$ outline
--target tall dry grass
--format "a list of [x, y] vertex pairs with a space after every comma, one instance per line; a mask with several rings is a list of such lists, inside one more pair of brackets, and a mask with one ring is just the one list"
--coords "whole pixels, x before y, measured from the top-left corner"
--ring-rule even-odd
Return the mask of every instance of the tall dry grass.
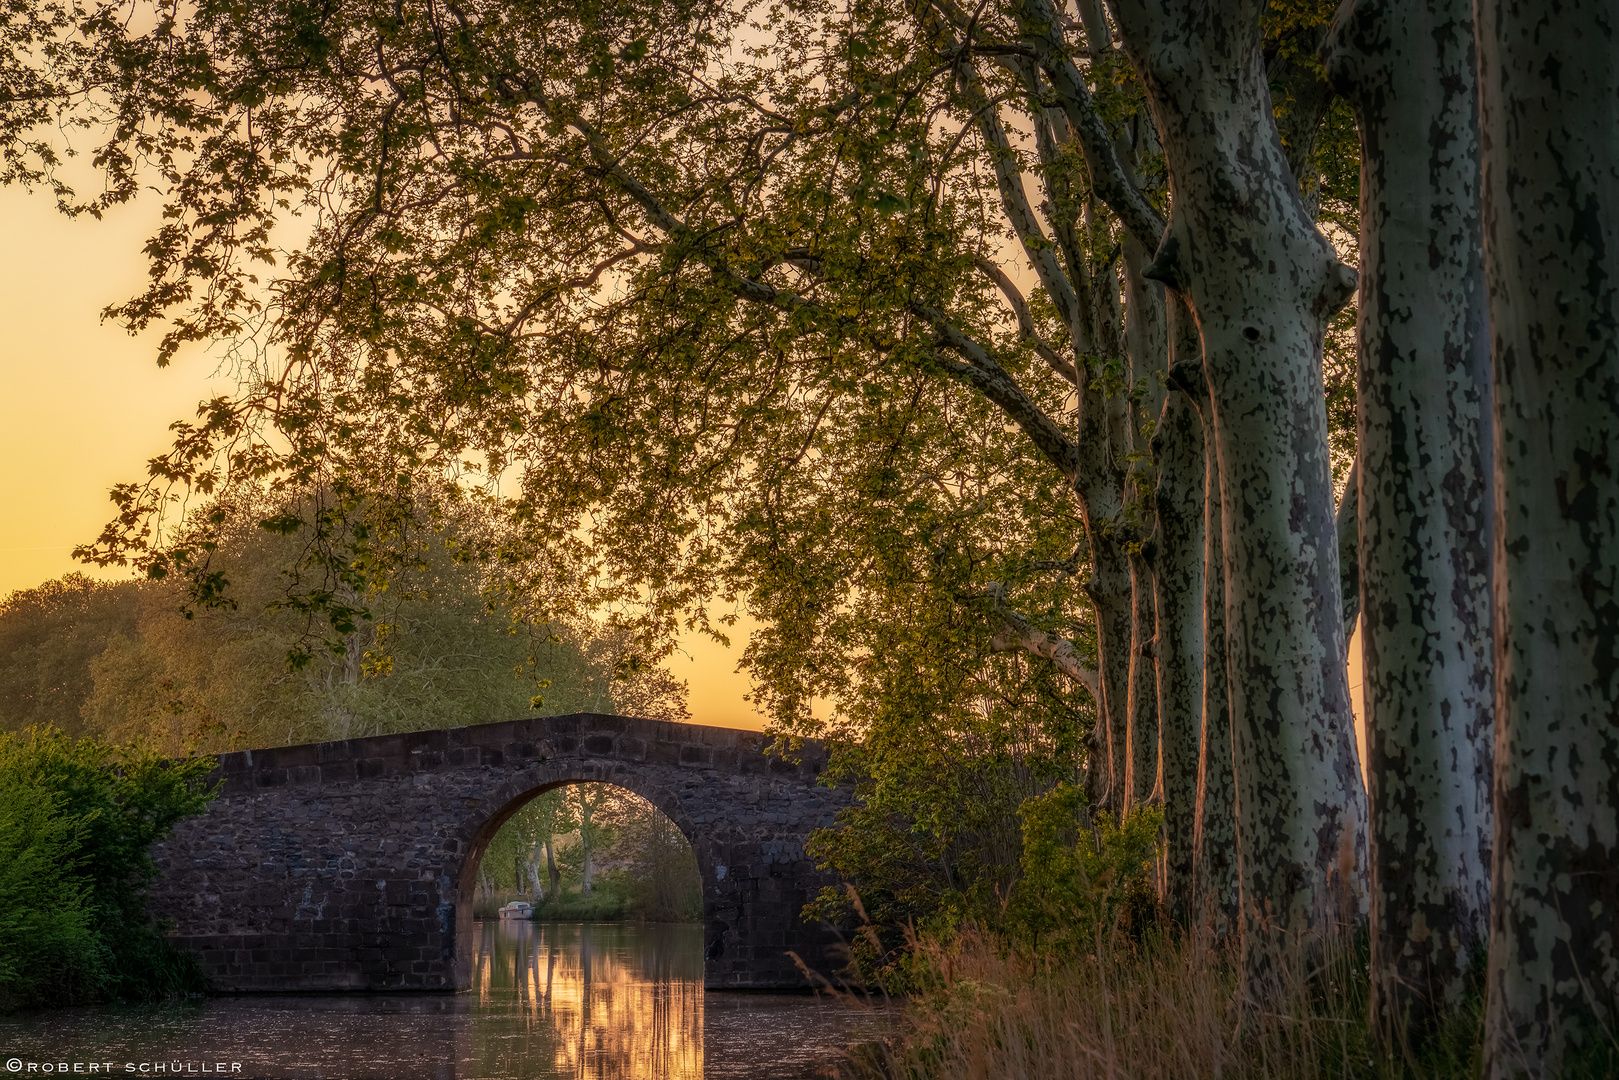
[[1062, 950], [1040, 957], [1016, 954], [986, 935], [967, 933], [948, 946], [923, 942], [913, 944], [932, 985], [908, 1004], [901, 1029], [888, 1040], [853, 1049], [849, 1069], [859, 1080], [1187, 1080], [1197, 1078], [1288, 1080], [1449, 1080], [1477, 1076], [1478, 1002], [1458, 1008], [1451, 1025], [1422, 1055], [1382, 1061], [1371, 1051], [1366, 1022], [1368, 986], [1365, 952], [1349, 940], [1311, 949], [1281, 948], [1275, 985], [1264, 1005], [1239, 1000], [1235, 951], [1191, 936], [1172, 941], [1158, 935], [1143, 943], [1098, 934], [1093, 951]]

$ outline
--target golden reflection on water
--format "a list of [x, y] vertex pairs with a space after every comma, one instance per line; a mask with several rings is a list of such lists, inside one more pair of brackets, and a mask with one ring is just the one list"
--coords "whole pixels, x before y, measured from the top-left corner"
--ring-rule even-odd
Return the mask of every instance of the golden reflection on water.
[[702, 927], [677, 925], [489, 923], [467, 945], [473, 960], [471, 993], [248, 995], [131, 1005], [114, 1004], [0, 1016], [0, 1062], [117, 1062], [115, 1072], [138, 1071], [140, 1062], [190, 1062], [186, 1069], [201, 1073], [200, 1062], [241, 1062], [241, 1077], [257, 1080], [761, 1080], [822, 1080], [843, 1046], [890, 1031], [898, 1010], [809, 995], [702, 992]]
[[485, 1002], [504, 1001], [505, 1009], [474, 1014], [471, 1056], [486, 1061], [491, 1075], [502, 1074], [514, 1055], [533, 1063], [552, 1061], [551, 1075], [590, 1080], [701, 1080], [704, 1072], [704, 1015], [701, 926], [659, 926], [653, 934], [625, 924], [558, 924], [508, 920], [481, 923], [473, 973], [474, 992]]

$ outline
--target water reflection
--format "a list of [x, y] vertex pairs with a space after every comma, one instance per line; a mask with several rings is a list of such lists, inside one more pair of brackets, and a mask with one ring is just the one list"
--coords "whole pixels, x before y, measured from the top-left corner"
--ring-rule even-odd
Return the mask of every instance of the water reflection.
[[221, 1062], [241, 1062], [237, 1077], [529, 1080], [791, 1080], [826, 1075], [828, 1062], [842, 1046], [885, 1029], [891, 1015], [807, 996], [709, 993], [702, 991], [702, 928], [694, 926], [494, 922], [481, 924], [475, 944], [472, 993], [457, 995], [294, 995], [218, 998], [150, 1007], [109, 1006], [0, 1017], [0, 1062], [15, 1057], [26, 1063], [102, 1063], [102, 1071], [141, 1073], [140, 1063], [182, 1063], [182, 1072], [199, 1075]]
[[472, 979], [482, 1001], [510, 1000], [510, 1011], [498, 1019], [485, 1015], [475, 1018], [471, 1038], [481, 1075], [508, 1075], [515, 1059], [552, 1060], [550, 1076], [698, 1080], [704, 1076], [704, 994], [702, 988], [702, 929], [695, 925], [647, 927], [618, 924], [547, 924], [520, 922], [484, 923]]

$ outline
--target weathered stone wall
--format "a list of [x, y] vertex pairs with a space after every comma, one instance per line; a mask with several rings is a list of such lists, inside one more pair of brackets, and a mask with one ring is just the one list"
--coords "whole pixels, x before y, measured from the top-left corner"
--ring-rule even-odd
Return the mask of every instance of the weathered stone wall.
[[691, 840], [704, 885], [706, 986], [727, 989], [798, 987], [806, 984], [789, 951], [822, 972], [836, 965], [836, 935], [801, 921], [800, 909], [827, 881], [804, 855], [806, 837], [848, 802], [848, 792], [816, 783], [826, 758], [821, 746], [806, 744], [797, 764], [765, 755], [765, 738], [750, 732], [590, 713], [223, 755], [216, 776], [224, 787], [205, 815], [181, 823], [153, 852], [161, 874], [150, 893], [150, 912], [171, 923], [173, 942], [197, 954], [216, 989], [228, 991], [459, 989], [469, 986], [472, 899], [478, 859], [498, 826], [528, 799], [552, 786], [583, 781], [613, 782], [651, 801]]

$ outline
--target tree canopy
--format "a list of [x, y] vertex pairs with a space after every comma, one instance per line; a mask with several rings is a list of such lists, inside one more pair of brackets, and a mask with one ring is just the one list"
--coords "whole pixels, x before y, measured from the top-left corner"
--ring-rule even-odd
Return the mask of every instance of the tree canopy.
[[[1420, 1033], [1457, 1000], [1477, 942], [1491, 940], [1490, 1076], [1552, 1068], [1611, 1028], [1616, 936], [1601, 927], [1614, 888], [1612, 506], [1615, 236], [1612, 2], [1471, 7], [1304, 0], [1006, 0], [1000, 4], [656, 1], [613, 5], [445, 0], [75, 5], [8, 8], [4, 122], [6, 178], [52, 183], [61, 149], [38, 131], [51, 118], [92, 149], [106, 187], [88, 199], [54, 183], [64, 210], [93, 213], [150, 185], [166, 203], [144, 293], [109, 310], [134, 330], [163, 323], [162, 363], [192, 341], [228, 342], [239, 391], [204, 403], [143, 481], [114, 490], [120, 516], [82, 556], [186, 581], [198, 610], [230, 609], [232, 580], [213, 555], [244, 492], [268, 490], [287, 509], [264, 523], [310, 538], [277, 607], [306, 619], [305, 660], [322, 641], [338, 655], [367, 601], [432, 571], [418, 544], [422, 523], [475, 515], [463, 549], [521, 622], [602, 620], [655, 662], [681, 625], [721, 635], [739, 603], [764, 623], [745, 659], [782, 734], [833, 733], [870, 797], [845, 837], [911, 834], [939, 865], [1004, 866], [1006, 809], [966, 828], [931, 826], [939, 791], [1017, 792], [1042, 836], [1067, 836], [1060, 814], [1107, 815], [1119, 836], [1162, 800], [1168, 909], [1240, 939], [1245, 1003], [1262, 1007], [1285, 978], [1287, 942], [1317, 941], [1372, 914], [1374, 1007]], [[1356, 765], [1343, 642], [1355, 611], [1367, 611], [1371, 801]], [[969, 895], [900, 866], [893, 895]], [[1055, 785], [1083, 768], [1082, 797]]]

